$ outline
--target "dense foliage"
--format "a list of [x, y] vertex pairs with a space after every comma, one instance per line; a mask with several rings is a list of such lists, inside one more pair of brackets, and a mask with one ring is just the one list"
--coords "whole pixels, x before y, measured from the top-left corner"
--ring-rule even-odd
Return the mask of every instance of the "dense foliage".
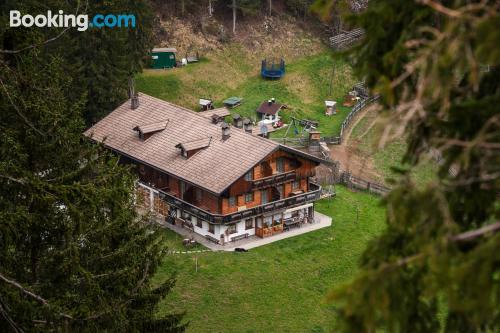
[[[57, 38], [41, 48], [44, 52], [37, 56], [43, 57], [60, 56], [62, 61], [61, 65], [66, 73], [72, 78], [73, 88], [67, 98], [71, 98], [75, 101], [80, 99], [82, 95], [86, 97], [83, 111], [87, 125], [99, 120], [126, 98], [128, 85], [127, 78], [140, 71], [144, 59], [152, 44], [152, 27], [153, 15], [147, 1], [136, 1], [122, 0], [109, 2], [93, 1], [63, 1], [59, 0], [37, 1], [26, 1], [8, 0], [0, 4], [0, 35], [3, 50], [20, 50], [34, 45], [38, 45], [57, 36]], [[9, 12], [13, 9], [18, 10], [25, 14], [35, 15], [39, 13], [46, 14], [48, 9], [55, 13], [61, 10], [68, 14], [88, 14], [90, 18], [97, 14], [124, 14], [133, 13], [136, 18], [136, 28], [104, 29], [91, 28], [83, 32], [74, 28], [65, 30], [60, 28], [9, 28]], [[4, 59], [14, 61], [11, 54], [4, 54]]]
[[[107, 29], [79, 32], [74, 29], [7, 29], [8, 10], [15, 9], [31, 14], [61, 9], [72, 12], [71, 3], [64, 1], [9, 1], [1, 4], [0, 45], [0, 332], [43, 331], [155, 331], [177, 332], [184, 331], [178, 315], [156, 316], [156, 307], [174, 285], [172, 278], [154, 288], [150, 281], [165, 253], [162, 234], [142, 220], [135, 212], [133, 195], [134, 179], [128, 169], [120, 165], [117, 159], [82, 137], [85, 126], [84, 115], [95, 117], [108, 111], [126, 95], [127, 75], [140, 70], [142, 54], [147, 51], [148, 27], [140, 25], [136, 30]], [[111, 4], [81, 6], [78, 12], [134, 12], [137, 16], [148, 15], [146, 1], [116, 1]]]
[[334, 291], [330, 297], [339, 303], [340, 331], [353, 332], [373, 332], [381, 328], [389, 332], [494, 332], [500, 331], [500, 233], [498, 192], [499, 188], [500, 139], [498, 106], [500, 102], [499, 71], [500, 34], [498, 13], [500, 4], [496, 1], [403, 1], [382, 0], [370, 2], [367, 10], [352, 19], [352, 23], [365, 28], [367, 38], [352, 52], [358, 72], [372, 88], [381, 93], [388, 119], [382, 143], [408, 134], [410, 144], [405, 159], [413, 165], [433, 152], [434, 158], [426, 163], [440, 163], [440, 180], [424, 187], [415, 185], [409, 176], [404, 178], [386, 199], [388, 229], [371, 244], [363, 256], [360, 273], [351, 283]]

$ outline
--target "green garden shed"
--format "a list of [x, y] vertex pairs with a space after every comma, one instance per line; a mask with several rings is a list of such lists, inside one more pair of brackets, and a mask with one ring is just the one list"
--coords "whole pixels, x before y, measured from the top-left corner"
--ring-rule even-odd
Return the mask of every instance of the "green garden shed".
[[176, 67], [176, 59], [175, 55], [177, 51], [175, 48], [153, 48], [151, 55], [152, 57], [152, 68], [158, 69], [171, 68]]

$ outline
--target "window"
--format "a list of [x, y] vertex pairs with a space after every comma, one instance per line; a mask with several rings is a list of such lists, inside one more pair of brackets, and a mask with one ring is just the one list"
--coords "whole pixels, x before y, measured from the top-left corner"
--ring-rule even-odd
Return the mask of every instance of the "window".
[[253, 173], [253, 169], [251, 170], [245, 174], [244, 179], [247, 181], [252, 181], [254, 177]]
[[214, 224], [210, 224], [209, 222], [208, 229], [209, 233], [210, 233], [214, 234], [215, 232], [215, 226]]
[[276, 169], [278, 173], [282, 173], [285, 172], [285, 162], [284, 158], [280, 157], [281, 158], [277, 158], [276, 163]]
[[203, 228], [202, 220], [198, 218], [197, 217], [196, 226], [199, 228]]
[[280, 199], [283, 199], [284, 197], [284, 186], [282, 185], [281, 185], [277, 186], [277, 187], [280, 197]]
[[300, 184], [298, 181], [293, 181], [292, 184], [292, 189], [295, 190], [299, 188]]
[[236, 198], [235, 196], [231, 196], [230, 198], [229, 196], [229, 207], [233, 207], [236, 206]]
[[248, 219], [246, 220], [245, 221], [245, 230], [252, 229], [253, 227], [253, 221], [252, 219]]
[[201, 201], [202, 199], [202, 193], [201, 189], [197, 188], [196, 188], [195, 192], [196, 198], [197, 201]]
[[261, 203], [264, 204], [268, 203], [268, 191], [266, 190], [262, 190], [261, 193]]
[[245, 196], [245, 201], [246, 203], [251, 202], [255, 199], [254, 198], [253, 192], [248, 192], [250, 193], [246, 193]]
[[231, 225], [229, 225], [227, 229], [227, 233], [230, 234], [238, 233], [237, 232], [237, 225], [235, 224]]

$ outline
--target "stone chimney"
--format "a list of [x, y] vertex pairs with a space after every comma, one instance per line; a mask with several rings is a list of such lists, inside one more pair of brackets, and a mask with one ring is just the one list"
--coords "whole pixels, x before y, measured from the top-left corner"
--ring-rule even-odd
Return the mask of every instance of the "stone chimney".
[[139, 102], [138, 95], [135, 91], [135, 82], [133, 77], [129, 77], [128, 82], [129, 89], [128, 90], [129, 97], [131, 100], [131, 109], [137, 109], [139, 106]]
[[137, 109], [139, 106], [139, 99], [137, 94], [134, 94], [131, 98], [131, 109]]
[[230, 136], [230, 126], [225, 122], [223, 122], [221, 126], [222, 132], [222, 139], [225, 140], [229, 138]]
[[243, 126], [243, 120], [239, 114], [234, 114], [232, 118], [233, 118], [233, 125], [238, 128], [242, 128]]
[[243, 121], [243, 127], [246, 133], [250, 133], [251, 135], [252, 131], [252, 121], [250, 119], [246, 118]]

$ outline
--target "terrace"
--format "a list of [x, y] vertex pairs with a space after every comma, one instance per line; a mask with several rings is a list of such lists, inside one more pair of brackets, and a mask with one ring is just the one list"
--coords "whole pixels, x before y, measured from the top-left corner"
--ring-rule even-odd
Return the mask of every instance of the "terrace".
[[[146, 189], [150, 189], [154, 192], [158, 193], [159, 198], [168, 204], [178, 208], [205, 221], [216, 224], [227, 224], [236, 221], [268, 213], [274, 211], [288, 208], [313, 202], [320, 199], [321, 193], [321, 186], [313, 183], [309, 184], [310, 191], [279, 200], [274, 201], [261, 205], [233, 213], [224, 215], [211, 213], [179, 198], [170, 193], [158, 189], [152, 188], [144, 183], [139, 182], [140, 186]], [[278, 176], [287, 175], [286, 173]]]

